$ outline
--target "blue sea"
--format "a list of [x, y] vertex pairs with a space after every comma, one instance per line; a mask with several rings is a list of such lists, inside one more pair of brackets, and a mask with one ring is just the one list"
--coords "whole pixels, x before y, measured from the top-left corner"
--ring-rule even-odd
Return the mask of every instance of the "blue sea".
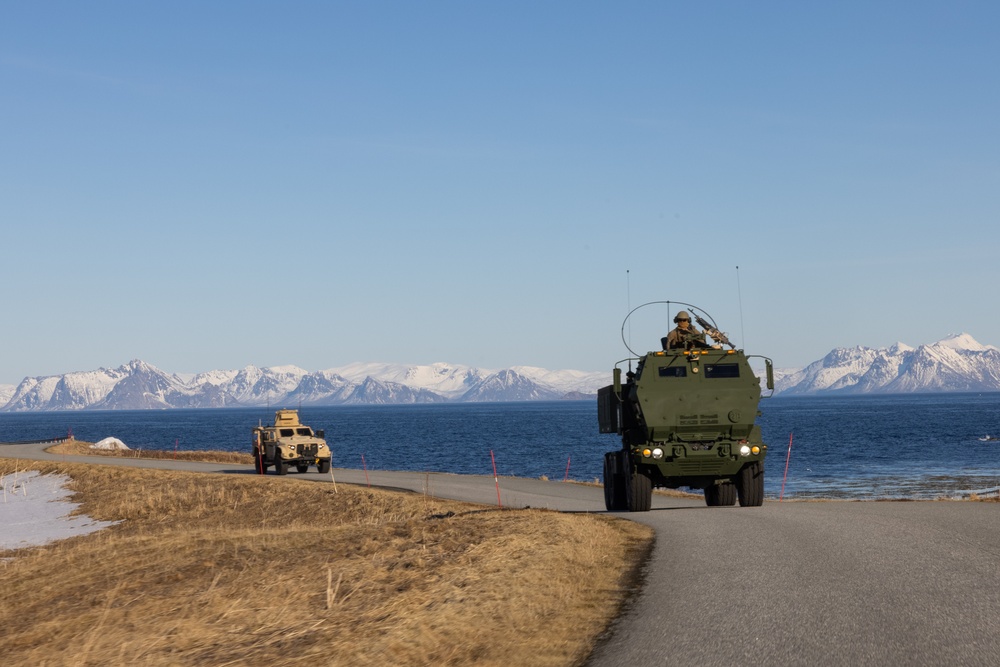
[[[1000, 442], [979, 440], [987, 434], [1000, 435], [1000, 393], [903, 395], [871, 397], [809, 397], [764, 399], [759, 420], [769, 449], [765, 465], [765, 490], [768, 498], [915, 498], [957, 497], [1000, 487]], [[598, 434], [596, 401], [566, 402], [302, 407], [300, 418], [315, 429], [324, 429], [333, 450], [335, 468], [435, 471], [492, 475], [494, 459], [499, 475], [592, 481], [601, 478], [603, 453], [620, 447], [617, 436]], [[51, 438], [72, 432], [79, 440], [94, 441], [114, 435], [132, 448], [249, 451], [251, 426], [273, 421], [274, 407], [151, 411], [94, 411], [31, 413], [0, 413], [0, 442]]]

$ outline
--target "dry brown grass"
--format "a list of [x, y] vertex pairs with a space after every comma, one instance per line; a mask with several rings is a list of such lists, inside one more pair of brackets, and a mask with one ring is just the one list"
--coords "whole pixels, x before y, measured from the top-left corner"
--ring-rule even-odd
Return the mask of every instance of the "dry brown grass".
[[253, 458], [250, 453], [207, 450], [203, 451], [182, 450], [174, 451], [143, 449], [116, 450], [96, 449], [91, 448], [92, 443], [73, 439], [54, 445], [45, 450], [50, 453], [64, 455], [105, 456], [123, 458], [170, 459], [185, 461], [196, 461], [226, 463], [253, 464]]
[[96, 519], [122, 521], [112, 528], [49, 545], [5, 554], [17, 556], [0, 564], [0, 653], [5, 664], [62, 665], [138, 664], [142, 665], [311, 664], [356, 665], [580, 665], [620, 607], [639, 561], [651, 544], [651, 530], [634, 522], [593, 515], [570, 515], [538, 510], [501, 510], [401, 493], [310, 483], [292, 478], [214, 475], [0, 459], [0, 474], [26, 468], [70, 475], [82, 511]]

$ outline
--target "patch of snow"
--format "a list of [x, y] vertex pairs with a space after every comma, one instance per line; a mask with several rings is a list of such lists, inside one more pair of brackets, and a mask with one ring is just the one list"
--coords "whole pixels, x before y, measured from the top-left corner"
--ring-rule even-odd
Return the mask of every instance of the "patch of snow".
[[425, 389], [449, 398], [456, 398], [468, 390], [470, 386], [495, 372], [462, 365], [455, 365], [439, 362], [428, 365], [412, 365], [375, 362], [369, 363], [357, 362], [323, 372], [335, 374], [355, 384], [361, 384], [368, 378], [404, 385], [415, 390]]
[[301, 368], [293, 365], [282, 365], [278, 366], [274, 366], [266, 367], [262, 370], [269, 371], [274, 374], [282, 375], [286, 375], [294, 377], [300, 377], [308, 374], [308, 372]]
[[556, 370], [527, 366], [515, 366], [510, 369], [523, 376], [560, 392], [570, 392], [591, 393], [596, 394], [598, 390], [612, 382], [612, 375], [611, 371], [590, 372], [573, 370]]
[[10, 402], [17, 388], [15, 385], [0, 384], [0, 408]]
[[70, 482], [70, 478], [64, 475], [43, 475], [36, 471], [24, 471], [0, 477], [0, 525], [4, 526], [0, 534], [0, 550], [16, 549], [46, 544], [58, 540], [91, 533], [115, 524], [109, 521], [95, 521], [84, 515], [69, 516], [80, 505], [66, 501], [73, 493], [64, 486]]
[[969, 333], [961, 333], [957, 334], [952, 334], [933, 345], [959, 350], [983, 351], [988, 349], [992, 346], [985, 346], [976, 341]]
[[215, 370], [213, 371], [203, 372], [195, 374], [185, 374], [185, 376], [177, 375], [183, 379], [189, 385], [210, 384], [216, 386], [224, 385], [232, 381], [240, 371], [237, 370]]
[[111, 437], [107, 437], [91, 445], [90, 444], [90, 449], [106, 450], [128, 450], [130, 449], [124, 442], [117, 438]]

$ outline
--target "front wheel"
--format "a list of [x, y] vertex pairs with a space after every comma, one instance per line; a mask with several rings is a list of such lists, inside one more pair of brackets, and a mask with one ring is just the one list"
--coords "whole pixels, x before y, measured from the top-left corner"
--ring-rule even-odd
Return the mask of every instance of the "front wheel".
[[620, 511], [626, 509], [624, 475], [615, 471], [618, 469], [614, 459], [618, 454], [616, 451], [611, 453], [606, 453], [604, 459], [604, 494], [606, 507], [607, 511]]
[[738, 493], [734, 484], [728, 481], [724, 483], [710, 486], [705, 489], [705, 500], [707, 506], [733, 506], [736, 502]]
[[331, 464], [331, 459], [320, 459], [317, 465], [318, 472], [322, 474], [326, 474], [330, 472]]
[[737, 475], [736, 485], [740, 506], [745, 507], [762, 506], [764, 498], [764, 470], [761, 462], [755, 461], [744, 466]]
[[649, 511], [651, 507], [652, 485], [651, 478], [644, 474], [636, 470], [627, 470], [625, 474], [625, 492], [627, 505], [627, 509], [632, 512], [645, 511]]

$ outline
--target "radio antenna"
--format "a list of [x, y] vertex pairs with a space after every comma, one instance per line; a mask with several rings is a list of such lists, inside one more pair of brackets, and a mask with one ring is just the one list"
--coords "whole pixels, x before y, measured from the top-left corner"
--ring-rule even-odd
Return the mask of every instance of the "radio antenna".
[[[630, 271], [628, 268], [626, 271], [627, 285], [627, 307], [629, 312], [631, 312], [630, 282]], [[631, 336], [632, 336], [631, 323], [629, 325], [629, 343], [631, 344], [632, 341]]]
[[[628, 268], [626, 271], [627, 283], [627, 301], [628, 313], [630, 314], [632, 310], [631, 306], [630, 285], [630, 271]], [[627, 347], [631, 350], [632, 338], [632, 334], [631, 321], [629, 317], [629, 343]], [[631, 357], [629, 360], [629, 372], [631, 372]]]
[[743, 315], [743, 309], [741, 289], [740, 280], [739, 267], [737, 264], [736, 268], [736, 272], [738, 292], [740, 318], [741, 332], [741, 346], [744, 350], [746, 349], [744, 324]]

